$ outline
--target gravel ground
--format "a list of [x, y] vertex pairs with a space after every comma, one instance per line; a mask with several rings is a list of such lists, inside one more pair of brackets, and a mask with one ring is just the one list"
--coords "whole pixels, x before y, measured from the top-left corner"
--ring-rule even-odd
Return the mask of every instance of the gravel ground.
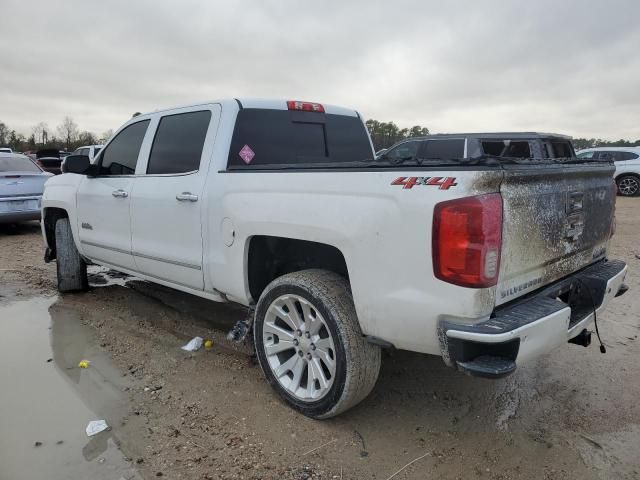
[[[636, 218], [638, 199], [618, 198], [618, 227], [609, 256], [628, 261], [630, 293], [614, 301], [598, 323], [609, 353], [602, 355], [595, 344], [586, 349], [571, 344], [521, 368], [507, 379], [492, 381], [468, 377], [445, 367], [439, 358], [405, 352], [384, 355], [381, 377], [371, 396], [356, 408], [333, 420], [316, 421], [300, 416], [285, 406], [266, 384], [247, 347], [230, 345], [224, 339], [225, 333], [245, 312], [238, 307], [220, 305], [93, 267], [89, 293], [58, 296], [54, 290], [55, 264], [43, 264], [40, 232], [37, 224], [0, 228], [0, 309], [23, 302], [34, 302], [33, 316], [46, 314], [54, 363], [79, 378], [71, 387], [86, 407], [112, 425], [111, 438], [130, 468], [122, 478], [245, 479], [387, 479], [414, 459], [420, 458], [392, 478], [397, 479], [441, 478], [446, 479], [633, 479], [640, 478], [640, 361], [640, 278], [637, 274], [640, 226]], [[101, 383], [121, 393], [122, 399], [109, 401], [82, 381], [83, 376], [98, 375]], [[179, 348], [195, 335], [215, 340], [213, 349], [190, 353]], [[91, 353], [96, 362], [85, 371], [73, 370], [78, 339], [85, 343], [81, 354]], [[0, 442], [35, 443], [18, 429], [3, 428], [0, 419]], [[47, 478], [74, 478], [61, 463]], [[115, 458], [84, 453], [85, 462], [111, 462]], [[30, 374], [27, 367], [18, 365], [7, 378]], [[69, 435], [84, 434], [84, 425], [69, 425]], [[0, 454], [0, 479], [11, 460]], [[47, 444], [27, 450], [36, 456]], [[50, 306], [42, 310], [42, 298], [50, 298]], [[44, 351], [33, 351], [32, 355], [49, 355]]]

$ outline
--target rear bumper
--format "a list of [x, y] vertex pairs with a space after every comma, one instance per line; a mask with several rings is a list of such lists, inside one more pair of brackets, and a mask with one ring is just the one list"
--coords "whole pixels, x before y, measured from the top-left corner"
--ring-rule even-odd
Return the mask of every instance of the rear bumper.
[[[40, 220], [41, 216], [41, 210], [39, 206], [36, 208], [31, 208], [23, 210], [0, 211], [0, 223], [11, 223], [34, 220]], [[6, 197], [1, 199], [0, 202], [11, 202], [16, 200], [23, 201], [21, 200], [35, 201], [40, 202], [42, 196], [38, 195], [39, 196], [22, 196]]]
[[490, 377], [499, 377], [514, 372], [516, 364], [539, 356], [565, 343], [578, 335], [594, 321], [594, 310], [598, 316], [619, 292], [624, 293], [623, 283], [628, 268], [623, 261], [614, 260], [598, 262], [537, 292], [495, 310], [489, 320], [473, 325], [463, 325], [444, 321], [440, 327], [441, 346], [445, 362], [469, 374]]
[[0, 213], [0, 223], [12, 223], [24, 221], [36, 220], [40, 220], [41, 216], [41, 212], [38, 208], [37, 210], [30, 210], [14, 212]]

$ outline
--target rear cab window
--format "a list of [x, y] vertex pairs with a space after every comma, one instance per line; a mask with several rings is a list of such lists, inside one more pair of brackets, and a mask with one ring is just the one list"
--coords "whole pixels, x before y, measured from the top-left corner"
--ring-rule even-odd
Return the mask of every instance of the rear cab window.
[[228, 169], [241, 169], [267, 167], [292, 167], [307, 168], [315, 165], [337, 167], [343, 164], [373, 159], [373, 153], [368, 134], [360, 117], [327, 113], [303, 111], [248, 108], [244, 108], [238, 112], [228, 157]]

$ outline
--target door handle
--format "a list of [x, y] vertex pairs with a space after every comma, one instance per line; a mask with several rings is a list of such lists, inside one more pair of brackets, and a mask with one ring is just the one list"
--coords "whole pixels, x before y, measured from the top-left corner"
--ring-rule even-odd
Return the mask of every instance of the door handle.
[[186, 201], [195, 202], [198, 200], [198, 196], [193, 194], [189, 192], [183, 192], [180, 194], [176, 195], [176, 199], [179, 201]]
[[121, 189], [119, 189], [112, 192], [112, 196], [117, 197], [124, 198], [128, 197], [128, 193], [125, 191]]

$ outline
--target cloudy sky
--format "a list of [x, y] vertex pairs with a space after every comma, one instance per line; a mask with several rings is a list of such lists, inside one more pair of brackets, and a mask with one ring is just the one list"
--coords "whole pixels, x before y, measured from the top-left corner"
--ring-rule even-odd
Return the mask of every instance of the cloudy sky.
[[357, 108], [366, 118], [395, 122], [401, 126], [424, 125], [434, 132], [517, 130], [543, 130], [588, 137], [640, 139], [640, 2], [636, 0], [423, 1], [372, 1], [318, 0], [311, 2], [276, 0], [191, 1], [89, 0], [0, 0], [0, 120], [26, 135], [41, 120], [53, 128], [68, 114], [84, 129], [99, 133], [122, 124], [135, 112], [229, 96], [264, 96], [325, 102]]

